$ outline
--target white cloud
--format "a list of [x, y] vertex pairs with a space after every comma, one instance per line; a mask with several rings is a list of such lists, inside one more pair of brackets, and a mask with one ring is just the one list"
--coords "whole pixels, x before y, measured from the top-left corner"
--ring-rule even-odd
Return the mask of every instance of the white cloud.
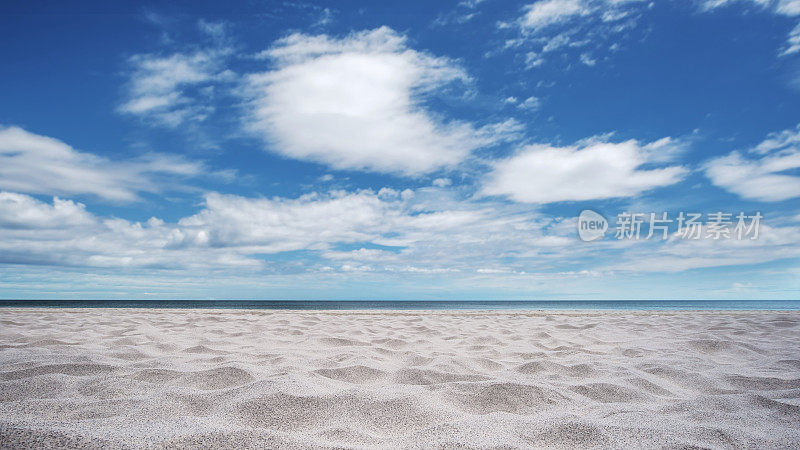
[[[701, 9], [705, 11], [713, 11], [719, 8], [726, 7], [736, 4], [751, 5], [773, 14], [794, 18], [800, 15], [800, 0], [706, 0], [700, 2]], [[800, 23], [798, 23], [789, 34], [787, 38], [787, 43], [780, 54], [783, 56], [796, 53], [800, 50]]]
[[449, 178], [438, 178], [433, 180], [432, 184], [434, 185], [432, 186], [443, 187], [451, 186], [452, 182]]
[[326, 251], [321, 255], [327, 259], [336, 260], [359, 261], [366, 262], [382, 262], [396, 260], [398, 255], [397, 253], [378, 249], [374, 249], [360, 248], [360, 249], [349, 251]]
[[530, 96], [518, 105], [519, 108], [533, 111], [537, 111], [541, 107], [541, 103], [540, 99], [534, 96]]
[[[506, 40], [506, 48], [524, 47], [526, 51], [525, 64], [528, 69], [540, 66], [545, 63], [545, 54], [559, 50], [565, 52], [576, 48], [589, 49], [577, 55], [582, 63], [593, 67], [601, 58], [591, 57], [592, 53], [596, 54], [607, 46], [609, 39], [635, 28], [639, 19], [654, 3], [642, 0], [539, 0], [523, 7], [520, 16], [510, 22], [500, 22], [500, 29], [515, 29], [520, 33], [518, 38]], [[771, 14], [792, 18], [800, 16], [800, 0], [694, 0], [702, 12], [713, 12], [732, 5], [752, 6], [756, 9]], [[789, 34], [786, 44], [779, 54], [786, 55], [800, 52], [800, 23]]]
[[644, 164], [662, 162], [667, 154], [674, 154], [676, 145], [672, 141], [665, 139], [643, 146], [634, 140], [618, 143], [612, 143], [594, 139], [566, 147], [556, 147], [549, 145], [530, 145], [507, 159], [496, 161], [481, 191], [482, 195], [497, 195], [506, 196], [518, 202], [535, 203], [547, 203], [563, 201], [575, 201], [635, 196], [647, 190], [673, 184], [681, 180], [687, 171], [679, 166], [649, 169], [641, 169]]
[[180, 232], [176, 236], [176, 245], [196, 245], [252, 247], [259, 252], [268, 253], [305, 249], [325, 249], [332, 243], [346, 243], [371, 240], [380, 235], [400, 213], [392, 208], [396, 201], [384, 201], [372, 192], [365, 191], [356, 193], [335, 192], [326, 196], [314, 194], [294, 199], [250, 199], [237, 196], [212, 193], [206, 196], [205, 209], [198, 214], [179, 221]]
[[0, 191], [0, 228], [24, 228], [35, 229], [70, 228], [95, 224], [95, 218], [86, 211], [83, 204], [71, 201], [54, 198], [53, 204], [49, 205], [38, 201], [29, 196], [15, 193]]
[[542, 49], [543, 52], [551, 52], [559, 49], [570, 44], [570, 37], [566, 33], [562, 33], [548, 39], [546, 43]]
[[525, 57], [525, 62], [526, 68], [531, 69], [542, 65], [545, 61], [541, 54], [534, 52], [528, 52]]
[[380, 172], [416, 175], [459, 163], [473, 150], [503, 138], [491, 134], [489, 128], [477, 129], [468, 123], [442, 120], [423, 109], [424, 96], [454, 81], [468, 81], [468, 75], [452, 61], [408, 48], [405, 37], [386, 27], [355, 33], [341, 39], [324, 35], [314, 36], [295, 34], [282, 39], [260, 55], [274, 62], [275, 70], [249, 76], [242, 92], [248, 103], [247, 129], [267, 141], [270, 150], [291, 158], [321, 162], [338, 169], [361, 169]]
[[203, 19], [200, 19], [197, 24], [199, 30], [203, 33], [215, 40], [219, 42], [226, 40], [226, 37], [228, 25], [223, 22], [210, 22]]
[[[315, 252], [320, 256], [306, 265], [293, 261], [291, 270], [320, 270], [324, 266], [347, 264], [376, 271], [402, 272], [407, 266], [430, 272], [458, 270], [471, 271], [475, 263], [491, 264], [498, 259], [514, 255], [522, 245], [527, 253], [520, 257], [539, 265], [557, 258], [555, 249], [570, 248], [574, 240], [566, 237], [572, 228], [552, 227], [554, 219], [540, 217], [526, 209], [518, 211], [501, 204], [441, 201], [444, 191], [430, 186], [410, 195], [386, 189], [377, 194], [371, 191], [318, 193], [292, 199], [284, 198], [261, 199], [211, 193], [198, 213], [170, 223], [154, 218], [144, 222], [99, 217], [87, 212], [82, 204], [56, 198], [50, 204], [23, 194], [0, 192], [0, 263], [98, 267], [137, 267], [170, 269], [247, 267], [280, 270], [280, 259], [274, 261], [270, 255], [299, 250]], [[392, 248], [384, 250], [368, 249], [365, 245]], [[358, 246], [355, 250], [340, 250], [344, 246]], [[569, 251], [590, 250], [584, 246]]]
[[334, 19], [334, 17], [338, 12], [329, 8], [325, 8], [320, 11], [319, 15], [319, 19], [312, 25], [318, 27], [323, 27], [328, 25], [332, 23]]
[[776, 173], [800, 167], [800, 154], [767, 156], [758, 160], [747, 159], [738, 152], [734, 152], [727, 156], [715, 159], [705, 166], [706, 174], [714, 184], [738, 195], [746, 199], [764, 201], [778, 201], [800, 197], [800, 177]]
[[766, 139], [753, 148], [752, 152], [763, 155], [776, 151], [782, 151], [800, 148], [800, 123], [793, 129], [789, 129], [778, 132], [771, 133], [767, 135]]
[[677, 272], [699, 268], [757, 264], [777, 260], [800, 257], [800, 248], [797, 237], [800, 233], [800, 226], [774, 226], [761, 222], [757, 239], [753, 240], [746, 238], [739, 240], [733, 235], [727, 239], [712, 239], [707, 237], [706, 228], [701, 228], [702, 239], [682, 239], [673, 234], [669, 240], [660, 245], [644, 245], [631, 249], [624, 257], [624, 262], [608, 266], [608, 270], [622, 270], [638, 272]]
[[787, 39], [787, 44], [783, 51], [780, 55], [787, 55], [796, 53], [800, 51], [800, 23], [798, 23], [793, 29], [790, 33]]
[[[223, 68], [224, 57], [230, 52], [226, 49], [198, 50], [192, 53], [177, 53], [166, 56], [151, 54], [134, 55], [128, 60], [133, 69], [126, 90], [126, 100], [118, 109], [121, 113], [134, 115], [157, 124], [169, 127], [176, 127], [187, 122], [201, 122], [215, 110], [211, 100], [214, 94], [215, 84], [230, 78], [233, 74]], [[223, 33], [224, 29], [221, 25], [204, 23], [209, 33]]]
[[0, 212], [11, 215], [0, 222], [0, 263], [15, 264], [92, 267], [139, 267], [182, 268], [193, 267], [258, 265], [255, 261], [243, 257], [226, 249], [203, 248], [185, 249], [172, 249], [168, 246], [174, 239], [175, 230], [156, 218], [145, 223], [131, 222], [121, 219], [97, 217], [86, 211], [84, 205], [54, 197], [52, 205], [22, 194], [0, 192]]
[[[528, 50], [525, 57], [525, 66], [530, 69], [545, 64], [545, 54], [561, 51], [567, 52], [572, 49], [590, 47], [602, 48], [610, 37], [621, 33], [634, 27], [639, 14], [647, 7], [647, 3], [639, 0], [541, 0], [522, 7], [522, 15], [509, 23], [501, 22], [500, 29], [514, 29], [518, 31], [519, 38], [506, 40], [506, 48], [524, 47]], [[584, 52], [580, 59], [586, 65], [593, 65], [597, 61]]]
[[434, 25], [443, 26], [450, 24], [455, 24], [462, 25], [467, 23], [481, 13], [477, 10], [478, 6], [485, 1], [483, 0], [462, 0], [451, 10], [439, 15], [439, 17], [434, 21]]
[[713, 184], [747, 199], [763, 201], [779, 201], [800, 197], [800, 176], [788, 174], [787, 172], [800, 168], [800, 124], [794, 129], [770, 134], [765, 140], [745, 154], [735, 151], [725, 156], [711, 160], [704, 165], [705, 172]]
[[[382, 196], [371, 191], [318, 193], [296, 198], [251, 198], [210, 193], [200, 211], [171, 224], [155, 218], [142, 222], [93, 215], [80, 203], [54, 198], [51, 204], [22, 194], [0, 192], [0, 265], [90, 267], [98, 277], [102, 269], [129, 268], [131, 275], [142, 274], [147, 279], [125, 283], [144, 283], [152, 293], [153, 280], [161, 278], [165, 286], [186, 283], [204, 273], [212, 273], [215, 281], [237, 276], [242, 283], [267, 287], [280, 275], [288, 289], [300, 284], [319, 288], [319, 274], [353, 282], [353, 273], [367, 273], [384, 280], [405, 280], [401, 275], [461, 274], [458, 278], [446, 277], [437, 281], [468, 282], [483, 286], [497, 284], [496, 288], [540, 283], [566, 276], [605, 276], [596, 270], [676, 272], [693, 268], [756, 263], [800, 256], [797, 244], [798, 226], [761, 226], [758, 241], [626, 241], [606, 240], [587, 245], [576, 240], [574, 218], [545, 217], [521, 205], [485, 200], [480, 201], [451, 199], [452, 191], [431, 187], [419, 189], [413, 197], [385, 191]], [[304, 251], [303, 256], [287, 259], [278, 255], [287, 251]], [[572, 272], [577, 263], [583, 268], [578, 272]], [[609, 266], [608, 259], [620, 262]]]
[[584, 64], [591, 67], [592, 66], [596, 65], [596, 59], [592, 58], [589, 54], [585, 53], [584, 53], [580, 55], [580, 61]]
[[20, 192], [51, 195], [56, 194], [80, 195], [87, 194], [114, 201], [132, 201], [137, 199], [137, 192], [161, 192], [167, 184], [165, 177], [172, 179], [198, 175], [203, 172], [203, 166], [198, 163], [190, 162], [180, 157], [161, 154], [149, 154], [133, 160], [114, 161], [92, 154], [79, 151], [56, 139], [31, 133], [13, 126], [0, 129], [0, 188]]
[[589, 14], [591, 10], [586, 2], [582, 0], [542, 0], [529, 5], [524, 8], [525, 12], [520, 21], [521, 26], [526, 29], [538, 30], [554, 24], [562, 22], [577, 16], [584, 16]]
[[707, 11], [711, 11], [719, 8], [726, 7], [737, 4], [744, 5], [750, 5], [765, 9], [774, 13], [789, 16], [800, 15], [800, 0], [702, 0], [699, 2], [702, 10]]
[[800, 0], [779, 0], [776, 4], [775, 8], [778, 13], [789, 16], [795, 16], [800, 15]]

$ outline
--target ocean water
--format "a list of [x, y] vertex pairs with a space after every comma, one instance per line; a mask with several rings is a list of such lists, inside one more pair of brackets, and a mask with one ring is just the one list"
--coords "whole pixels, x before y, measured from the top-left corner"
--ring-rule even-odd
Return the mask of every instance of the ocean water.
[[625, 300], [513, 301], [428, 301], [418, 300], [396, 301], [334, 301], [324, 300], [298, 301], [276, 300], [0, 300], [0, 307], [90, 308], [176, 308], [195, 309], [199, 308], [220, 309], [264, 309], [287, 310], [800, 310], [800, 300], [659, 300], [655, 301]]

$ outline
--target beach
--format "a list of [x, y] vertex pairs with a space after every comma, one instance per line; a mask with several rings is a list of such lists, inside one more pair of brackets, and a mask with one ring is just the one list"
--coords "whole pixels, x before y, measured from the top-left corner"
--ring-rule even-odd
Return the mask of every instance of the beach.
[[0, 445], [4, 448], [45, 447], [279, 447], [283, 448], [470, 447], [582, 448], [591, 447], [800, 447], [800, 311], [280, 311], [254, 310], [4, 308], [0, 310]]

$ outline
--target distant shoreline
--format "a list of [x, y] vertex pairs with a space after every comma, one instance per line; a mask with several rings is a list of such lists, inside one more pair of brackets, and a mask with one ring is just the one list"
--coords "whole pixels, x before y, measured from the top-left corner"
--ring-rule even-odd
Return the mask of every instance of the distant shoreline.
[[275, 310], [349, 311], [364, 310], [408, 310], [419, 311], [430, 310], [483, 311], [487, 310], [508, 311], [518, 310], [527, 311], [547, 310], [588, 311], [594, 310], [643, 311], [738, 311], [766, 310], [771, 311], [800, 311], [800, 300], [558, 300], [504, 301], [498, 300], [484, 301], [388, 300], [384, 301], [362, 300], [204, 300], [0, 300], [0, 308], [133, 308], [156, 309], [230, 309]]

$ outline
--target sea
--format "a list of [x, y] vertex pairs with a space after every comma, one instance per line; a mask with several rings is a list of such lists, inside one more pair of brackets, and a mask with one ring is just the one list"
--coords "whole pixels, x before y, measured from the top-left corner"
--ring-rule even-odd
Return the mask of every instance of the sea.
[[306, 310], [654, 310], [658, 311], [671, 310], [781, 310], [793, 311], [800, 310], [800, 300], [511, 300], [471, 300], [467, 301], [455, 300], [257, 300], [0, 300], [0, 307], [83, 308], [131, 308], [224, 309]]

